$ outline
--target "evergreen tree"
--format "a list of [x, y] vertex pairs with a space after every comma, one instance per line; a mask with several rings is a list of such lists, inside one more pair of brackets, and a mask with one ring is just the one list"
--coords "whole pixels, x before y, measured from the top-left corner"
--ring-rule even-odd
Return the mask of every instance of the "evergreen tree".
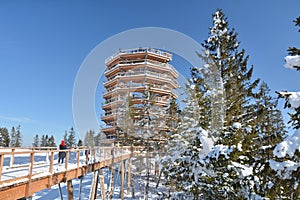
[[18, 125], [16, 129], [15, 140], [15, 147], [21, 147], [22, 143], [22, 137], [20, 129], [20, 125]]
[[1, 137], [0, 146], [5, 147], [9, 147], [10, 142], [10, 138], [9, 133], [7, 128], [0, 128], [0, 133]]
[[84, 144], [85, 146], [94, 147], [95, 145], [94, 139], [95, 133], [95, 131], [93, 130], [89, 130], [86, 134], [84, 140]]
[[40, 139], [39, 141], [39, 136], [37, 133], [34, 138], [34, 140], [32, 144], [33, 147], [39, 147]]
[[13, 126], [11, 130], [11, 134], [10, 132], [11, 136], [10, 139], [11, 137], [10, 142], [10, 147], [17, 147], [15, 146], [16, 144], [16, 130], [14, 126]]
[[179, 106], [177, 100], [177, 99], [172, 96], [169, 98], [169, 102], [168, 105], [166, 109], [166, 118], [167, 116], [166, 124], [169, 134], [170, 135], [175, 134], [178, 128], [178, 125], [180, 121], [179, 115], [181, 111], [180, 112]]
[[[213, 87], [218, 87], [210, 89], [217, 89], [217, 94], [223, 87], [224, 91], [225, 108], [224, 125], [226, 127], [231, 126], [233, 122], [239, 122], [243, 124], [251, 124], [251, 115], [249, 105], [250, 100], [253, 95], [253, 90], [259, 82], [258, 79], [252, 82], [251, 80], [253, 68], [248, 69], [248, 62], [249, 56], [245, 56], [245, 49], [239, 50], [240, 43], [237, 40], [237, 34], [234, 29], [231, 29], [227, 19], [221, 10], [217, 10], [215, 14], [213, 14], [213, 26], [210, 30], [209, 37], [202, 45], [204, 49], [204, 53], [203, 57], [207, 63], [206, 68], [208, 70], [210, 77], [209, 81]], [[216, 108], [221, 107], [220, 102], [213, 102], [212, 107], [216, 104]], [[220, 76], [217, 76], [219, 72]], [[223, 99], [222, 95], [220, 99]], [[222, 120], [222, 117], [218, 117]]]
[[53, 135], [52, 134], [48, 140], [48, 142], [47, 142], [49, 147], [56, 147], [57, 146], [55, 142], [55, 139]]
[[77, 145], [79, 147], [83, 146], [83, 143], [81, 139], [79, 139]]
[[[273, 152], [276, 158], [272, 159], [269, 161], [272, 168], [276, 177], [276, 181], [277, 187], [273, 195], [277, 198], [299, 199], [300, 195], [300, 168], [299, 164], [300, 160], [300, 144], [299, 140], [300, 136], [300, 92], [278, 92], [280, 98], [284, 98], [286, 102], [285, 103], [285, 108], [290, 108], [295, 112], [290, 114], [290, 122], [295, 130], [296, 131], [288, 136], [280, 143], [276, 146]], [[285, 67], [298, 70], [300, 69], [300, 50], [295, 47], [290, 47], [288, 51], [290, 55], [285, 57], [286, 63]], [[294, 21], [296, 25], [300, 27], [300, 16]]]
[[209, 72], [208, 68], [199, 68], [193, 67], [195, 68], [191, 68], [191, 76], [190, 85], [194, 91], [195, 91], [199, 107], [199, 114], [200, 116], [199, 120], [200, 126], [204, 129], [208, 130], [211, 126], [211, 99], [209, 93], [210, 87], [207, 82], [209, 75], [208, 71]]
[[[198, 131], [197, 140], [186, 140], [182, 143], [188, 146], [182, 149], [188, 149], [180, 155], [175, 168], [175, 172], [171, 171], [171, 175], [179, 175], [174, 180], [179, 180], [176, 185], [179, 189], [191, 193], [195, 199], [212, 199], [216, 198], [221, 199], [254, 199], [251, 195], [255, 192], [253, 186], [253, 164], [256, 158], [254, 151], [260, 147], [253, 138], [258, 138], [260, 133], [253, 127], [257, 121], [253, 120], [255, 115], [254, 96], [255, 95], [253, 91], [259, 82], [259, 80], [251, 81], [253, 66], [248, 70], [248, 56], [245, 56], [245, 50], [239, 50], [240, 43], [237, 40], [237, 34], [234, 30], [229, 28], [228, 21], [221, 10], [217, 10], [213, 17], [213, 22], [214, 26], [210, 29], [210, 37], [202, 44], [204, 48], [204, 55], [199, 55], [206, 63], [203, 69], [193, 68], [191, 82], [195, 84], [194, 88], [197, 93], [197, 100], [201, 110], [197, 113], [209, 113], [210, 115], [201, 123], [211, 131]], [[188, 123], [185, 124], [187, 131], [181, 132], [181, 137], [195, 128]], [[212, 142], [209, 138], [213, 139], [215, 145], [211, 148]], [[199, 140], [199, 133], [203, 135], [202, 140]], [[196, 127], [201, 128], [197, 123]], [[179, 184], [183, 182], [187, 184]]]
[[199, 199], [201, 195], [199, 188], [198, 178], [203, 172], [199, 162], [209, 151], [214, 142], [208, 137], [209, 133], [203, 129], [202, 129], [200, 124], [203, 123], [197, 95], [193, 87], [187, 87], [187, 99], [183, 102], [187, 105], [182, 111], [178, 129], [175, 133], [171, 135], [168, 141], [167, 151], [169, 154], [165, 156], [162, 162], [164, 175], [166, 179], [166, 183], [165, 184], [169, 186], [172, 198], [186, 199], [187, 198]]
[[100, 133], [99, 131], [97, 135], [95, 135], [94, 140], [95, 142], [95, 146], [101, 146], [101, 141], [106, 139], [106, 135], [102, 132], [100, 130]]
[[69, 146], [68, 141], [68, 131], [65, 131], [63, 139], [65, 142], [66, 146]]
[[68, 138], [67, 139], [67, 143], [69, 147], [75, 147], [76, 145], [76, 138], [74, 128], [72, 127], [69, 132]]
[[135, 134], [137, 130], [135, 122], [137, 116], [138, 118], [138, 111], [134, 109], [134, 105], [132, 101], [132, 96], [128, 94], [128, 95], [124, 102], [118, 109], [119, 117], [118, 115], [117, 122], [117, 134], [118, 140], [122, 140], [123, 144], [126, 145], [130, 145], [134, 144], [137, 139], [135, 135]]
[[40, 147], [47, 147], [48, 145], [48, 135], [47, 134], [45, 135], [43, 134], [40, 141]]

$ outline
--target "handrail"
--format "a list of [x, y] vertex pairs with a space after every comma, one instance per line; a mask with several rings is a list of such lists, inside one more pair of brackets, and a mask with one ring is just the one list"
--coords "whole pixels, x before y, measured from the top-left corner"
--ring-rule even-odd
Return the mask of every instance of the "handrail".
[[147, 48], [143, 48], [139, 47], [141, 48], [136, 48], [130, 49], [120, 50], [115, 53], [111, 56], [105, 59], [105, 64], [106, 64], [115, 58], [120, 55], [131, 54], [143, 53], [144, 52], [153, 53], [162, 56], [169, 57], [170, 59], [172, 58], [172, 54], [162, 51], [158, 49]]
[[[49, 150], [39, 151], [25, 149], [23, 152], [16, 152], [16, 154], [16, 160], [19, 154], [29, 154], [25, 156], [31, 160], [25, 165], [16, 165], [10, 168], [7, 162], [7, 158], [3, 158], [10, 154], [15, 155], [12, 149], [6, 149], [6, 152], [0, 152], [0, 199], [8, 199], [6, 198], [16, 199], [24, 197], [28, 198], [36, 192], [48, 188], [50, 188], [54, 185], [74, 179], [93, 171], [96, 171], [102, 168], [110, 166], [111, 164], [120, 162], [134, 156], [138, 155], [143, 152], [141, 147], [125, 146], [119, 147], [117, 144], [116, 146], [102, 147], [99, 146], [91, 148], [85, 147], [75, 148], [63, 150]], [[66, 162], [62, 165], [56, 164], [55, 155], [62, 151], [66, 151]], [[36, 156], [41, 153], [46, 154], [46, 161], [50, 156], [50, 162], [42, 163], [36, 161]], [[22, 175], [17, 177], [17, 171]]]

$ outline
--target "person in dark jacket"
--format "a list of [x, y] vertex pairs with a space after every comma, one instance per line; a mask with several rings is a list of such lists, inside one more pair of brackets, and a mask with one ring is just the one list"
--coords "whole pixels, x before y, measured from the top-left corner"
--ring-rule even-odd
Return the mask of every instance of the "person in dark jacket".
[[[59, 157], [58, 162], [59, 164], [61, 160], [61, 163], [65, 162], [64, 161], [65, 156], [66, 158], [66, 152], [64, 151], [60, 151], [58, 157]], [[64, 140], [62, 140], [60, 145], [59, 146], [59, 150], [66, 150], [67, 148], [65, 144]]]

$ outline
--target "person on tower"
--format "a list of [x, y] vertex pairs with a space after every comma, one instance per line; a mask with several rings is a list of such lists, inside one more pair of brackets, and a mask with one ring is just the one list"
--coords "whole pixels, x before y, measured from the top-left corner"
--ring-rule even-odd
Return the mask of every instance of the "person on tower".
[[[60, 162], [63, 163], [66, 156], [66, 152], [64, 151], [60, 151], [58, 157], [59, 157], [58, 162], [59, 164]], [[62, 140], [60, 145], [59, 146], [59, 150], [66, 150], [67, 148], [65, 144], [64, 140]]]

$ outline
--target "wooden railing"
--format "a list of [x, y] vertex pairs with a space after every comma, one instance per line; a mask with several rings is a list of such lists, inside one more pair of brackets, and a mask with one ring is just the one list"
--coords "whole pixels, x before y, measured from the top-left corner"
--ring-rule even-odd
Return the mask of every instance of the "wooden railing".
[[[48, 188], [56, 184], [79, 177], [91, 171], [94, 171], [108, 166], [113, 163], [119, 162], [122, 160], [132, 157], [134, 153], [139, 151], [140, 147], [99, 147], [91, 148], [83, 147], [64, 150], [56, 150], [56, 148], [38, 148], [24, 149], [20, 148], [4, 149], [0, 149], [0, 199], [5, 199], [14, 191], [14, 197], [19, 198], [24, 196], [29, 197], [35, 192]], [[64, 164], [58, 164], [57, 161], [58, 153], [62, 151], [66, 152], [66, 155]], [[45, 187], [40, 186], [43, 185], [37, 181], [42, 180], [47, 183]], [[38, 183], [40, 185], [37, 189]], [[34, 186], [30, 186], [34, 183]]]

